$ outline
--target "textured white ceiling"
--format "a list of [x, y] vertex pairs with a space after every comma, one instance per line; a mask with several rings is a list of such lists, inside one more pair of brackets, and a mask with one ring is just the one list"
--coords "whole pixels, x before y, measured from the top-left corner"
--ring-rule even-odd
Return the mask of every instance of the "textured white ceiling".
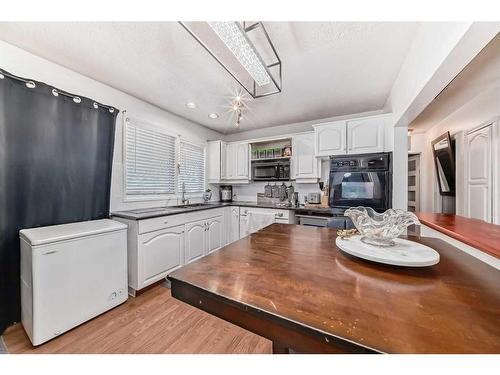
[[[179, 24], [174, 22], [148, 23], [93, 23], [0, 23], [0, 39], [12, 44], [205, 126], [223, 133], [232, 133], [238, 131], [234, 126], [234, 116], [229, 110], [229, 104], [235, 93], [242, 90], [234, 80]], [[283, 63], [283, 93], [267, 97], [248, 100], [240, 131], [382, 109], [418, 27], [418, 23], [397, 23], [385, 22], [375, 23], [264, 22], [265, 26]], [[188, 109], [184, 104], [189, 101], [197, 103], [197, 109]], [[214, 120], [207, 117], [210, 112], [220, 113], [220, 117]]]
[[453, 80], [420, 114], [410, 125], [409, 127], [420, 133], [425, 131], [445, 120], [456, 111], [479, 95], [500, 86], [500, 35], [497, 35]]

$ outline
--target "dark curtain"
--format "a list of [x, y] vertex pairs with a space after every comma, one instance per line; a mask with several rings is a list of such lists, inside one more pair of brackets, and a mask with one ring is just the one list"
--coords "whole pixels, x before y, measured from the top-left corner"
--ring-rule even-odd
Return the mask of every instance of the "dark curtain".
[[35, 81], [36, 87], [28, 88], [25, 82], [8, 76], [8, 72], [0, 71], [0, 105], [0, 335], [11, 324], [20, 320], [20, 250], [19, 229], [106, 218], [109, 216], [110, 186], [116, 114], [119, 110], [98, 104], [89, 98], [80, 97], [81, 103], [75, 103], [72, 98], [61, 92], [56, 97], [51, 86]]

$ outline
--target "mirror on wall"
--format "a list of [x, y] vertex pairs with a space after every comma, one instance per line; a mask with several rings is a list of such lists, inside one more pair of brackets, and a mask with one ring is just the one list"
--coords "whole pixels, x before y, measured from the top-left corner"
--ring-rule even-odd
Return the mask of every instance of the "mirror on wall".
[[449, 132], [446, 133], [432, 141], [432, 148], [434, 157], [436, 172], [440, 194], [446, 196], [455, 196], [455, 157], [453, 144]]

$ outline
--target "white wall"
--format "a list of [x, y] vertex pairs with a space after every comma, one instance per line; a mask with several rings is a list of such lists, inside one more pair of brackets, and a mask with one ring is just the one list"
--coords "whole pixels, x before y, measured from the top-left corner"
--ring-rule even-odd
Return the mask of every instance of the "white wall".
[[[421, 153], [421, 211], [434, 212], [441, 212], [441, 199], [438, 188], [431, 146], [431, 141], [447, 131], [451, 134], [452, 138], [457, 137], [460, 139], [461, 133], [474, 128], [499, 116], [500, 116], [500, 84], [497, 86], [478, 95], [459, 107], [450, 109], [450, 115], [432, 126], [429, 130], [424, 133], [411, 134], [411, 147], [410, 152], [415, 153]], [[457, 176], [457, 214], [461, 214], [461, 194], [459, 178], [463, 178], [460, 170], [462, 166], [463, 156], [460, 151], [460, 144], [457, 144], [456, 156]]]
[[[163, 127], [188, 139], [198, 143], [204, 142], [208, 139], [220, 139], [223, 135], [187, 120], [94, 80], [18, 48], [4, 42], [0, 41], [0, 67], [18, 76], [27, 77], [52, 85], [66, 91], [94, 99], [99, 102], [113, 106], [121, 110], [126, 110], [128, 116]], [[165, 201], [130, 202], [124, 202], [122, 173], [123, 169], [122, 160], [122, 113], [117, 116], [111, 195], [111, 211], [157, 206], [166, 203]], [[168, 203], [175, 204], [175, 199]]]

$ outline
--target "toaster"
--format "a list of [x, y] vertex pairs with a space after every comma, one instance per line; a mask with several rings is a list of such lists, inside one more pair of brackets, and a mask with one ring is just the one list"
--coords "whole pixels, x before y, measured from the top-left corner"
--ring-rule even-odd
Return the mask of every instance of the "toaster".
[[320, 204], [321, 202], [321, 193], [309, 193], [308, 196], [308, 203], [313, 204]]

